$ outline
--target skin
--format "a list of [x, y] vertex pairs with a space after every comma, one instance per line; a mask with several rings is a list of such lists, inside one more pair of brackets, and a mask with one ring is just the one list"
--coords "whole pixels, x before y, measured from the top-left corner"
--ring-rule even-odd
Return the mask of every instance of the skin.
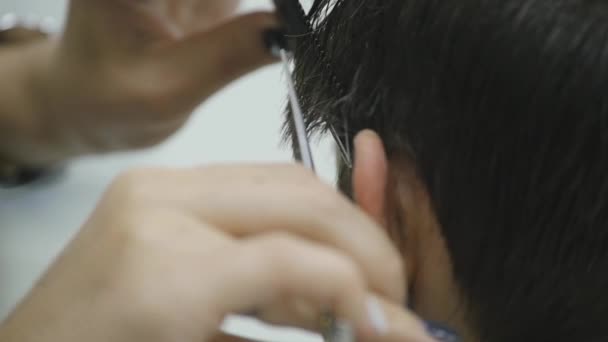
[[[1, 342], [149, 341], [222, 342], [243, 340], [223, 335], [219, 330], [222, 319], [232, 313], [255, 312], [261, 320], [315, 330], [321, 312], [330, 309], [355, 327], [361, 341], [430, 341], [416, 315], [402, 308], [412, 283], [423, 285], [422, 259], [414, 246], [404, 255], [389, 237], [391, 228], [387, 197], [392, 171], [377, 135], [365, 131], [356, 141], [357, 160], [353, 181], [358, 207], [300, 167], [287, 165], [222, 166], [194, 169], [148, 169], [127, 172], [114, 182], [80, 232], [0, 328]], [[66, 32], [59, 39], [7, 47], [0, 52], [0, 73], [7, 82], [0, 84], [0, 155], [26, 164], [44, 164], [64, 161], [79, 155], [143, 147], [162, 141], [185, 123], [191, 110], [233, 79], [274, 60], [262, 45], [261, 32], [278, 25], [271, 13], [232, 18], [236, 1], [147, 0], [72, 0]], [[387, 325], [379, 329], [370, 317], [370, 306], [378, 305]], [[416, 296], [427, 296], [416, 288]]]
[[[147, 169], [130, 171], [117, 179], [110, 187], [95, 211], [80, 232], [37, 285], [0, 328], [0, 340], [8, 342], [75, 341], [201, 341], [226, 342], [244, 340], [223, 334], [218, 330], [224, 317], [231, 313], [257, 312], [257, 317], [268, 322], [317, 330], [320, 313], [330, 309], [355, 327], [360, 341], [430, 341], [417, 317], [401, 304], [412, 299], [424, 317], [453, 324], [453, 316], [445, 319], [455, 298], [446, 275], [449, 264], [440, 236], [434, 232], [434, 224], [415, 224], [426, 220], [425, 202], [416, 203], [420, 192], [389, 186], [395, 180], [378, 136], [372, 132], [362, 132], [355, 141], [356, 160], [353, 176], [353, 188], [357, 206], [323, 183], [307, 170], [295, 165], [263, 165], [221, 166], [193, 169]], [[390, 194], [401, 196], [400, 207], [406, 209], [411, 235], [403, 245], [395, 245], [389, 236], [393, 230]], [[379, 302], [388, 325], [379, 331], [368, 314], [370, 301]], [[404, 289], [411, 289], [414, 296], [410, 298]], [[443, 277], [447, 283], [432, 284]]]
[[[420, 322], [400, 305], [406, 298], [404, 267], [400, 255], [382, 228], [368, 215], [303, 168], [291, 165], [258, 165], [254, 166], [220, 166], [196, 169], [149, 169], [129, 172], [116, 180], [80, 233], [0, 330], [0, 340], [8, 342], [81, 341], [228, 341], [219, 331], [220, 323], [227, 314], [254, 311], [267, 322], [296, 326], [314, 330], [319, 316], [324, 309], [331, 309], [341, 318], [353, 324], [362, 341], [429, 341]], [[368, 313], [370, 300], [378, 300], [389, 323], [384, 331], [375, 330]]]
[[375, 218], [385, 229], [400, 251], [404, 265], [409, 293], [409, 302], [419, 316], [435, 322], [440, 322], [456, 330], [465, 341], [478, 341], [467, 321], [463, 299], [455, 282], [448, 251], [426, 187], [418, 175], [415, 164], [410, 158], [404, 157], [389, 161], [380, 138], [374, 131], [363, 131], [356, 138], [356, 162], [353, 171], [353, 193], [358, 205]]
[[279, 26], [274, 14], [260, 13], [239, 17], [233, 16], [238, 1], [214, 0], [157, 0], [143, 1], [121, 0], [72, 0], [65, 32], [58, 38], [2, 47], [0, 51], [0, 75], [7, 81], [0, 84], [0, 156], [18, 163], [38, 165], [60, 162], [76, 156], [151, 146], [162, 141], [184, 125], [194, 108], [228, 83], [248, 72], [275, 61], [263, 45], [262, 32]]

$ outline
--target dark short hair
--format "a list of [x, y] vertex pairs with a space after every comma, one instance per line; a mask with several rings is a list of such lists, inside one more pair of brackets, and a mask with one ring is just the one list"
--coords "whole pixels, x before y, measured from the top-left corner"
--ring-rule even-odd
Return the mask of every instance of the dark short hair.
[[[389, 159], [404, 155], [412, 157], [429, 192], [448, 247], [456, 280], [465, 298], [470, 322], [483, 342], [546, 341], [608, 341], [608, 4], [598, 0], [337, 0], [316, 0], [310, 17], [316, 28], [314, 34], [301, 38], [295, 56], [297, 86], [311, 130], [324, 130], [330, 122], [346, 138], [367, 127], [378, 132], [386, 145]], [[350, 123], [348, 131], [341, 130], [343, 117]]]

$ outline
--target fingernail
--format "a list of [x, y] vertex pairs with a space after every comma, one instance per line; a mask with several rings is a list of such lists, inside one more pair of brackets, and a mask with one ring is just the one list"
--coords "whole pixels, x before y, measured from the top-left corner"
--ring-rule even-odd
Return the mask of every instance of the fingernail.
[[376, 333], [381, 336], [385, 335], [389, 333], [389, 323], [386, 315], [380, 303], [377, 298], [371, 297], [367, 302], [367, 310], [368, 318], [370, 322]]
[[433, 337], [437, 342], [461, 342], [461, 339], [456, 332], [449, 328], [437, 323], [427, 321], [425, 323], [426, 329], [429, 335]]
[[269, 29], [263, 32], [263, 39], [265, 46], [270, 53], [276, 58], [280, 58], [280, 51], [289, 49], [285, 31], [281, 29]]

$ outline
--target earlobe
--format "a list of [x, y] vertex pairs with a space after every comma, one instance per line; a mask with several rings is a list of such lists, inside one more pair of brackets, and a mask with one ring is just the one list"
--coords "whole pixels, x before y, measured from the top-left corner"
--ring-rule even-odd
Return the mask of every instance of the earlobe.
[[385, 226], [387, 222], [385, 216], [386, 196], [388, 177], [388, 165], [387, 158], [383, 143], [378, 135], [374, 132], [370, 130], [365, 130], [358, 134], [354, 141], [355, 153], [353, 173], [352, 179], [353, 185], [353, 194], [356, 201], [360, 208], [377, 221], [381, 225]]

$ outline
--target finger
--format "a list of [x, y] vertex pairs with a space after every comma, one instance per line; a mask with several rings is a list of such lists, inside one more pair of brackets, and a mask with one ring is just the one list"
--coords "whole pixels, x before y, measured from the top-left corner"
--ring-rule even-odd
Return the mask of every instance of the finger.
[[255, 317], [273, 325], [285, 326], [298, 321], [298, 327], [305, 330], [311, 331], [322, 332], [323, 324], [322, 320], [328, 313], [326, 308], [319, 307], [318, 304], [312, 303], [301, 298], [293, 299], [282, 299], [279, 305], [270, 305], [262, 311], [255, 311]]
[[162, 61], [171, 61], [171, 66], [178, 75], [188, 76], [188, 80], [184, 86], [185, 91], [189, 91], [189, 96], [194, 99], [206, 98], [234, 80], [253, 70], [276, 61], [267, 48], [264, 38], [264, 33], [271, 29], [276, 29], [280, 26], [277, 19], [272, 13], [254, 13], [235, 18], [210, 30], [189, 36], [165, 49], [158, 57]]
[[[366, 342], [381, 342], [385, 341], [406, 342], [413, 342], [432, 341], [431, 337], [426, 330], [425, 325], [419, 318], [402, 306], [394, 304], [381, 298], [369, 293], [367, 298], [373, 298], [374, 302], [378, 304], [380, 309], [386, 317], [386, 325], [382, 330], [385, 332], [380, 336], [369, 336], [358, 339], [359, 341]], [[278, 325], [286, 325], [292, 322], [301, 322], [298, 327], [311, 331], [316, 331], [322, 333], [326, 331], [318, 331], [321, 326], [320, 319], [326, 312], [322, 311], [308, 303], [302, 302], [289, 302], [284, 300], [281, 306], [273, 306], [265, 310], [259, 317], [268, 323]]]
[[[356, 261], [363, 271], [372, 289], [396, 301], [405, 302], [405, 281], [404, 268], [400, 254], [382, 228], [373, 220], [352, 203], [332, 188], [319, 181], [312, 173], [300, 167], [288, 166], [275, 167], [250, 167], [245, 171], [248, 175], [238, 174], [231, 175], [229, 171], [223, 170], [223, 177], [233, 179], [231, 190], [212, 193], [212, 200], [206, 200], [204, 206], [197, 205], [193, 210], [210, 222], [235, 236], [245, 237], [267, 232], [284, 231], [329, 245], [343, 251]], [[238, 208], [238, 215], [233, 214], [234, 208]]]
[[[405, 302], [405, 284], [404, 267], [399, 253], [381, 227], [345, 198], [330, 187], [321, 183], [309, 172], [300, 167], [288, 165], [269, 166], [217, 167], [203, 169], [143, 171], [131, 172], [118, 183], [118, 189], [138, 193], [138, 202], [145, 201], [140, 197], [149, 198], [180, 211], [190, 211], [193, 215], [235, 237], [247, 238], [259, 234], [283, 231], [325, 244], [342, 251], [355, 261], [364, 274], [372, 290], [395, 301]], [[134, 195], [124, 195], [119, 198], [130, 198]], [[164, 193], [161, 200], [156, 193]]]
[[383, 299], [377, 296], [376, 299], [383, 311], [387, 317], [387, 323], [389, 327], [385, 335], [378, 339], [363, 339], [362, 342], [381, 342], [385, 341], [414, 342], [431, 342], [435, 341], [428, 333], [423, 322], [412, 313], [399, 305]]
[[[298, 238], [283, 234], [268, 234], [240, 242], [239, 248], [229, 253], [230, 258], [218, 259], [224, 261], [213, 276], [206, 280], [215, 296], [211, 300], [211, 305], [206, 307], [221, 317], [234, 313], [257, 311], [263, 319], [266, 312], [275, 312], [294, 299], [302, 300], [317, 308], [330, 310], [342, 319], [353, 324], [353, 328], [363, 336], [375, 336], [374, 330], [367, 313], [368, 299], [364, 278], [355, 263], [346, 256], [335, 250]], [[309, 327], [311, 317], [288, 317], [281, 323], [296, 327]]]

